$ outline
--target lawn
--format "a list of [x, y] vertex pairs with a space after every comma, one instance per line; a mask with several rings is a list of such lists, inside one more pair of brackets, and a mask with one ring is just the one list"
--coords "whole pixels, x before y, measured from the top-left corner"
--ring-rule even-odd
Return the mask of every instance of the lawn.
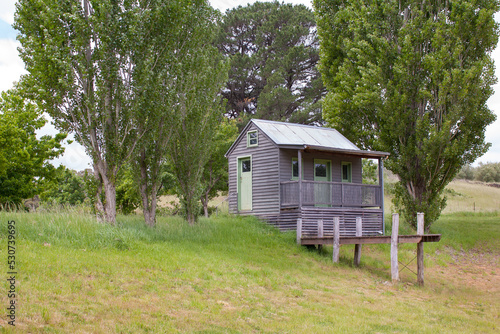
[[[342, 246], [340, 264], [332, 264], [330, 247], [326, 247], [320, 252], [296, 246], [294, 233], [281, 233], [251, 217], [235, 217], [226, 215], [201, 220], [197, 226], [190, 226], [176, 217], [160, 217], [156, 229], [145, 228], [140, 216], [121, 216], [117, 227], [98, 223], [91, 216], [69, 212], [49, 213], [0, 213], [2, 235], [0, 240], [3, 271], [6, 277], [7, 221], [14, 219], [17, 224], [17, 279], [18, 305], [15, 329], [8, 325], [4, 313], [0, 318], [2, 332], [59, 333], [168, 333], [172, 332], [225, 333], [322, 333], [339, 332], [374, 333], [378, 332], [415, 333], [498, 332], [499, 328], [499, 292], [500, 218], [497, 213], [444, 215], [434, 226], [432, 232], [444, 234], [440, 244], [426, 244], [426, 287], [416, 287], [416, 276], [406, 269], [401, 274], [402, 282], [394, 285], [390, 283], [389, 245], [363, 246], [363, 255], [360, 269], [352, 267], [353, 247]], [[400, 258], [405, 263], [415, 256], [415, 245], [400, 245]], [[7, 282], [3, 282], [1, 296], [2, 307], [8, 307]]]

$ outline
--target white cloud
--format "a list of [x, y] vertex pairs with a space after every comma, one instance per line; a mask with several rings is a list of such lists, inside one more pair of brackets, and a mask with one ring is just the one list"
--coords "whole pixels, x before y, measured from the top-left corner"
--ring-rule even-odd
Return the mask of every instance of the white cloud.
[[1, 2], [0, 19], [10, 24], [13, 24], [14, 22], [15, 5], [16, 1], [14, 0], [1, 0]]
[[0, 53], [0, 73], [2, 74], [0, 77], [0, 91], [3, 91], [12, 88], [14, 82], [19, 80], [21, 75], [26, 73], [24, 68], [24, 64], [20, 58], [17, 49], [21, 44], [15, 40], [9, 39], [0, 39], [0, 50], [3, 50]]

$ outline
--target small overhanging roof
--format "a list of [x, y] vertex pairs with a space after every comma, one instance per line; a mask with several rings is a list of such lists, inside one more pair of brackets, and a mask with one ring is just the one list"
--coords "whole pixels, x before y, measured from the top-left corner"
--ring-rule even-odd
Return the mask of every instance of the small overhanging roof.
[[[276, 145], [281, 148], [322, 151], [375, 158], [386, 157], [390, 154], [385, 152], [369, 151], [360, 150], [359, 148], [336, 130], [331, 128], [321, 127], [289, 123], [256, 119], [252, 119], [243, 130], [240, 137], [245, 135], [249, 127], [253, 124], [260, 130]], [[230, 153], [240, 138], [238, 138], [228, 151], [226, 156]]]
[[278, 147], [282, 148], [293, 149], [308, 151], [316, 151], [336, 153], [347, 155], [360, 156], [368, 158], [384, 158], [390, 155], [390, 154], [386, 152], [376, 151], [370, 151], [357, 149], [357, 150], [342, 149], [329, 147], [317, 146], [306, 145], [300, 146], [299, 145], [295, 146], [288, 146], [284, 145]]

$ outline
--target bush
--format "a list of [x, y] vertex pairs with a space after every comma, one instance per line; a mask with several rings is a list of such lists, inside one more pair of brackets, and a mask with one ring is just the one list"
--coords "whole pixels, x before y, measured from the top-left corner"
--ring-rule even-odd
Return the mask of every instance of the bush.
[[456, 176], [456, 179], [473, 180], [490, 183], [491, 182], [500, 182], [500, 163], [493, 163], [489, 162], [485, 164], [481, 163], [476, 167], [472, 167], [471, 165], [465, 165]]

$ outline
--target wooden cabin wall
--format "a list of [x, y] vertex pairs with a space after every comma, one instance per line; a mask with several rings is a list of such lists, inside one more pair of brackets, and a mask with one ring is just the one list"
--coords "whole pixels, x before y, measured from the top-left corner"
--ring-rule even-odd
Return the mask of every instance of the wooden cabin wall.
[[[251, 126], [242, 133], [238, 139], [235, 147], [228, 157], [229, 171], [229, 196], [228, 200], [230, 213], [238, 213], [237, 178], [237, 157], [251, 156], [252, 162], [252, 211], [246, 213], [263, 217], [275, 215], [279, 214], [280, 208], [279, 171], [278, 156], [279, 151], [276, 145], [260, 130], [252, 123]], [[247, 131], [258, 130], [258, 147], [247, 147]]]
[[[352, 166], [352, 183], [362, 183], [362, 165], [361, 158], [352, 156], [329, 153], [317, 152], [303, 152], [303, 157], [304, 179], [312, 181], [314, 180], [314, 159], [322, 159], [331, 160], [332, 168], [332, 182], [341, 182], [341, 162], [351, 162]], [[280, 152], [280, 182], [292, 180], [292, 158], [297, 158], [297, 150], [281, 149]]]

